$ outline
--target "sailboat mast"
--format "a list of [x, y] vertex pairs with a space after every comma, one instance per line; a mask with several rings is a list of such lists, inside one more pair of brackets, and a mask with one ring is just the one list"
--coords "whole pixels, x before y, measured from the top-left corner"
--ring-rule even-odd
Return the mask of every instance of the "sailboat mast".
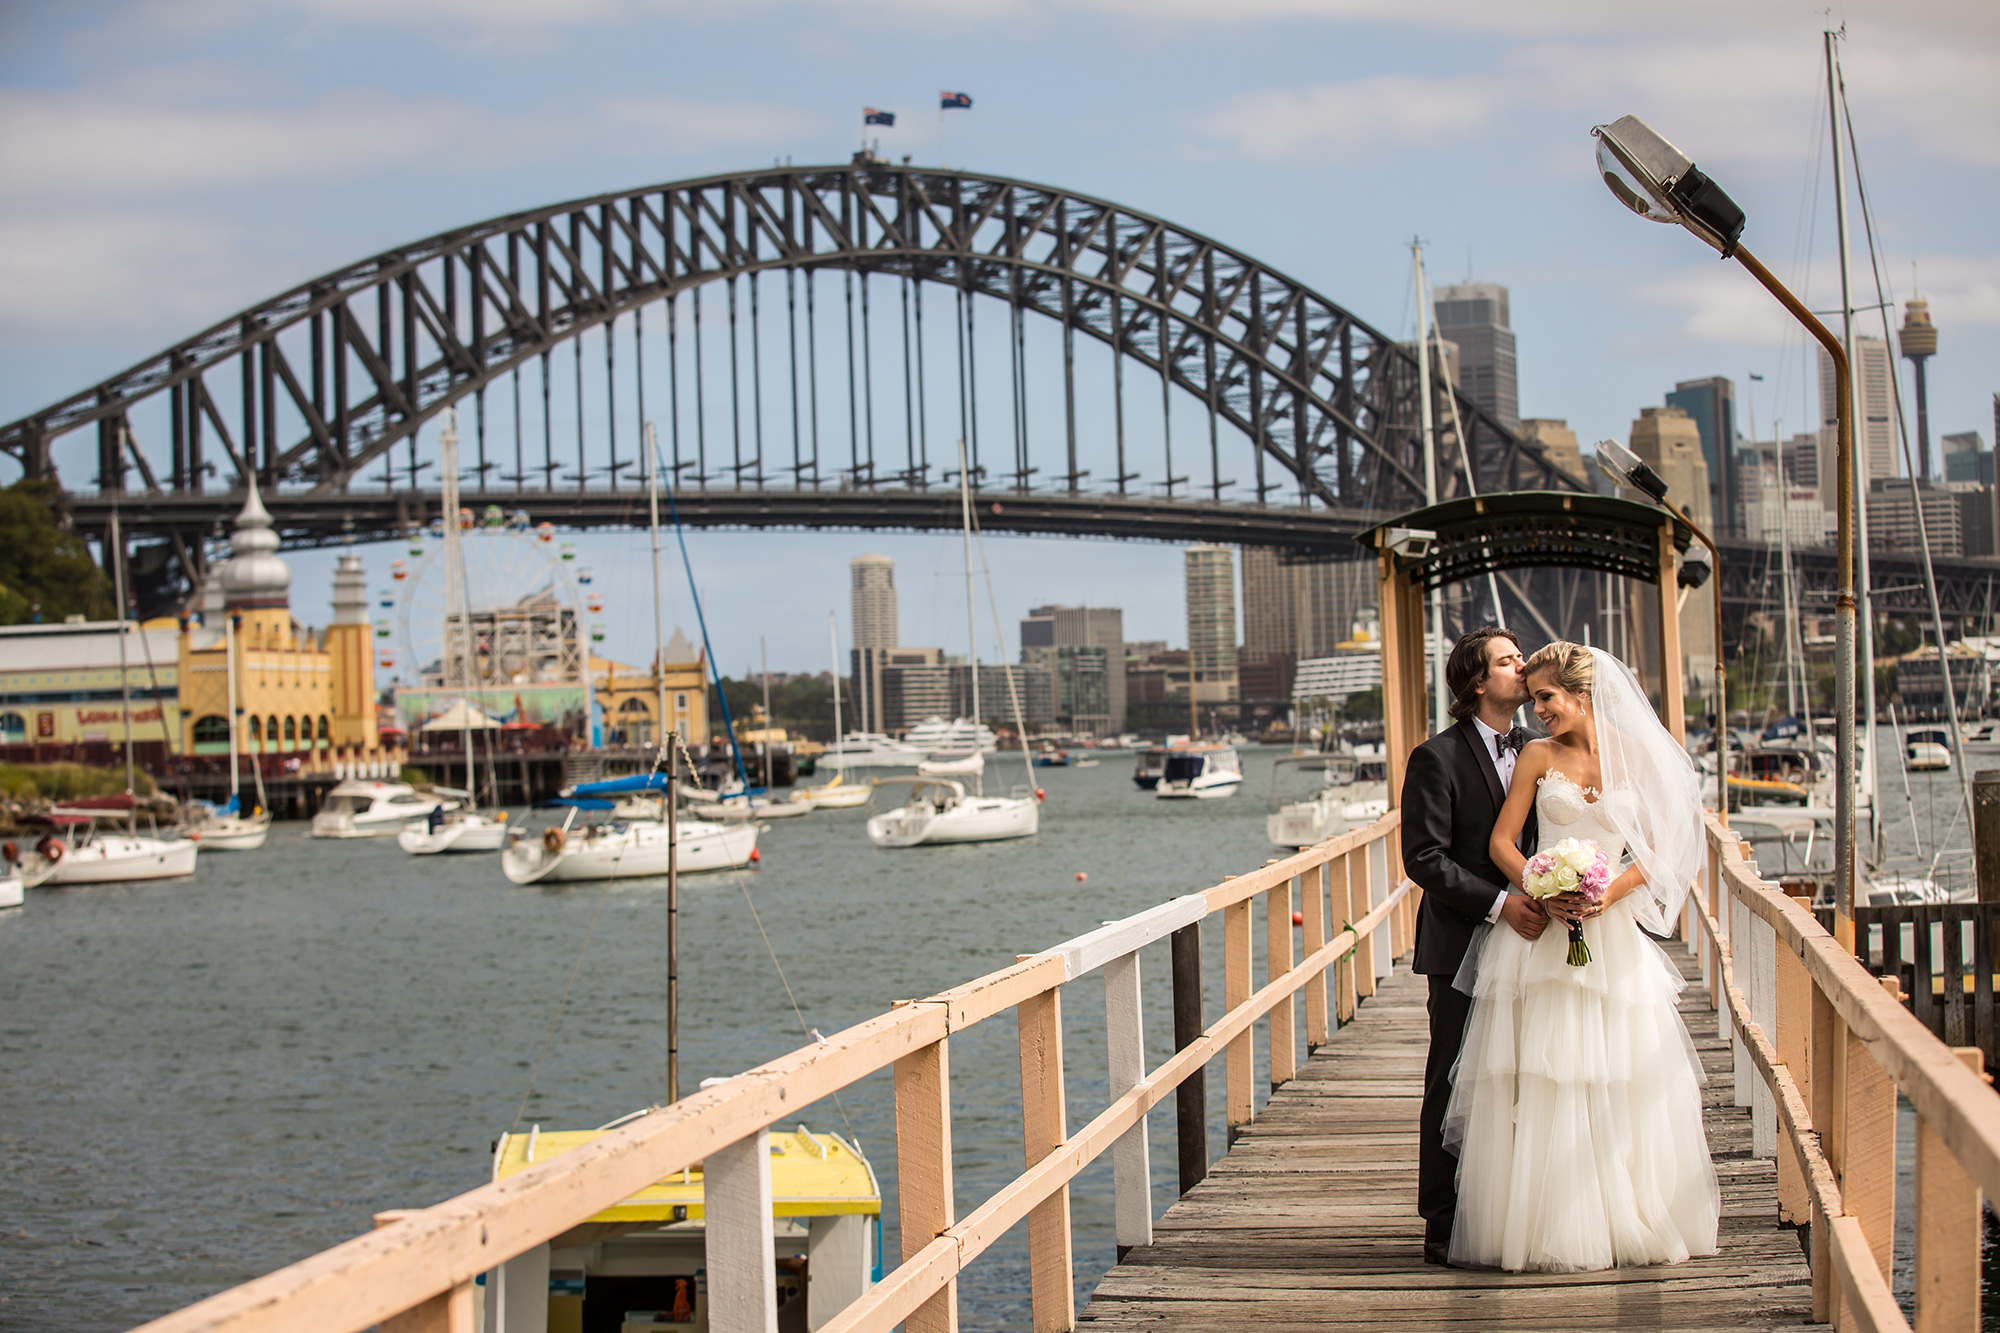
[[456, 658], [465, 763], [465, 786], [470, 799], [476, 804], [476, 779], [472, 741], [469, 659], [472, 647], [468, 609], [464, 591], [458, 487], [456, 409], [448, 409], [440, 435], [441, 465], [441, 500], [443, 512], [446, 591], [445, 648], [448, 662]]
[[[1422, 242], [1414, 239], [1411, 244], [1415, 276], [1418, 329], [1418, 368], [1421, 434], [1423, 447], [1426, 506], [1438, 503], [1436, 447], [1428, 351], [1429, 311], [1422, 262]], [[1446, 724], [1446, 699], [1442, 588], [1430, 592], [1433, 733], [1442, 733]]]
[[[132, 744], [132, 726], [127, 658], [127, 614], [125, 563], [119, 514], [114, 504], [110, 521], [110, 539], [112, 547], [118, 630], [127, 797], [135, 797], [135, 769]], [[128, 828], [136, 834], [136, 803], [128, 811]]]
[[[1858, 619], [1858, 651], [1864, 737], [1861, 746], [1860, 785], [1867, 791], [1871, 835], [1879, 861], [1881, 831], [1879, 818], [1876, 713], [1877, 702], [1873, 650], [1873, 610], [1870, 595], [1870, 567], [1866, 507], [1868, 484], [1867, 450], [1859, 440], [1852, 452], [1856, 570], [1856, 597], [1860, 612]], [[1845, 160], [1842, 133], [1843, 92], [1838, 70], [1837, 33], [1830, 30], [1823, 34], [1827, 76], [1840, 282], [1843, 351], [1851, 368], [1849, 401], [1845, 406], [1857, 429], [1864, 421], [1861, 409], [1859, 363], [1855, 360], [1854, 306], [1851, 290], [1850, 255]]]
[[[1780, 546], [1785, 644], [1784, 667], [1789, 716], [1800, 717], [1797, 683], [1797, 665], [1793, 651], [1797, 629], [1789, 532], [1789, 488], [1785, 475], [1784, 449], [1782, 437], [1782, 418], [1774, 420], [1775, 456], [1780, 498]], [[1811, 728], [1809, 718], [1805, 724], [1809, 743], [1811, 739]], [[1754, 420], [1751, 430], [1754, 438]]]
[[[962, 535], [965, 563], [965, 589], [968, 620], [969, 652], [974, 752], [979, 753], [978, 728], [981, 716], [976, 639], [976, 618], [973, 604], [971, 514], [969, 475], [967, 469], [965, 441], [959, 440], [960, 483], [962, 518]], [[1024, 749], [1028, 743], [1024, 734], [1020, 739]]]
[[655, 627], [655, 655], [657, 742], [666, 753], [669, 727], [664, 665], [662, 586], [660, 559], [657, 453], [657, 437], [653, 423], [648, 421], [644, 429], [646, 456], [645, 461], [648, 493], [653, 612]]
[[760, 673], [762, 689], [762, 698], [765, 721], [760, 748], [763, 754], [765, 787], [768, 791], [772, 784], [773, 773], [771, 752], [773, 724], [770, 702], [770, 690], [766, 637], [760, 634]]
[[234, 640], [234, 615], [225, 607], [223, 615], [225, 638], [225, 660], [231, 768], [231, 781], [232, 813], [240, 816], [240, 758], [238, 742], [238, 720], [237, 685]]

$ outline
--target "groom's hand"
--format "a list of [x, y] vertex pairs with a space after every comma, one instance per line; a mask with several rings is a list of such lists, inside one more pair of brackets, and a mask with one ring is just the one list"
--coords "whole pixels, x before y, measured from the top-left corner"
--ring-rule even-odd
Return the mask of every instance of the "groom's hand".
[[1501, 917], [1517, 934], [1529, 941], [1535, 941], [1548, 926], [1548, 918], [1539, 905], [1526, 895], [1509, 893], [1501, 908]]

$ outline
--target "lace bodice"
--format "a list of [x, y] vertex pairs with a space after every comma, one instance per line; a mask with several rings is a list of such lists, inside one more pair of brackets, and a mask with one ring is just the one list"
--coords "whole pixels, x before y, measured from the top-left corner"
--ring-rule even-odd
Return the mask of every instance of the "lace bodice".
[[1551, 845], [1565, 838], [1574, 838], [1595, 843], [1616, 868], [1624, 852], [1624, 840], [1608, 820], [1614, 802], [1627, 799], [1627, 794], [1620, 790], [1601, 796], [1595, 788], [1584, 789], [1559, 770], [1552, 770], [1539, 778], [1536, 802], [1539, 845]]

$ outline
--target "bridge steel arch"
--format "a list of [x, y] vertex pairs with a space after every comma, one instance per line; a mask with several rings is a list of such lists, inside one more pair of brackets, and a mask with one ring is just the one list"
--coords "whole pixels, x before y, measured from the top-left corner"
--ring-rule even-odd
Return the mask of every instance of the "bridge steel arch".
[[[1239, 529], [1306, 552], [1329, 545], [1325, 524], [1343, 535], [1425, 499], [1415, 360], [1410, 350], [1305, 285], [1203, 235], [1108, 201], [1022, 180], [888, 164], [864, 154], [847, 166], [773, 167], [596, 196], [459, 228], [343, 268], [277, 296], [0, 431], [0, 445], [32, 476], [54, 476], [51, 442], [80, 428], [97, 427], [97, 490], [71, 496], [78, 526], [95, 527], [113, 502], [129, 506], [128, 525], [185, 540], [210, 532], [228, 504], [208, 478], [258, 479], [292, 542], [374, 535], [423, 511], [414, 443], [425, 422], [555, 348], [650, 305], [731, 280], [747, 274], [828, 270], [898, 276], [962, 292], [967, 332], [977, 296], [1011, 306], [1015, 351], [1026, 312], [1061, 325], [1067, 375], [1076, 334], [1096, 340], [1208, 408], [1209, 482], [1178, 475], [1172, 456], [1118, 461], [1116, 479], [1088, 487], [1079, 464], [1073, 384], [1060, 462], [1034, 457], [1018, 411], [1009, 459], [986, 447], [974, 473], [980, 491], [1039, 497], [1017, 520], [1027, 530], [1085, 532], [1104, 499], [1146, 496], [1161, 538], [1216, 532], [1215, 508], [1245, 511]], [[904, 526], [929, 507], [902, 494], [934, 486], [928, 457], [880, 466], [859, 445], [844, 469], [795, 458], [787, 486], [820, 497], [810, 504], [726, 503], [708, 483], [731, 471], [734, 491], [779, 491], [762, 456], [681, 483], [717, 498], [695, 506], [709, 521], [845, 527]], [[1581, 485], [1460, 393], [1455, 399], [1481, 491]], [[586, 487], [579, 419], [578, 496], [554, 485], [489, 489], [582, 526], [625, 510]], [[1440, 499], [1465, 492], [1447, 385], [1435, 385]], [[1225, 494], [1215, 440], [1224, 421], [1254, 446], [1251, 488]], [[410, 494], [366, 474], [402, 442], [411, 448]], [[616, 414], [610, 421], [610, 491], [637, 484], [620, 478]], [[1195, 501], [1188, 534], [1175, 531], [1173, 502]], [[154, 424], [143, 449], [131, 423], [144, 404]], [[1260, 524], [1258, 510], [1289, 511], [1279, 523]], [[1011, 389], [1026, 398], [1017, 360]]]

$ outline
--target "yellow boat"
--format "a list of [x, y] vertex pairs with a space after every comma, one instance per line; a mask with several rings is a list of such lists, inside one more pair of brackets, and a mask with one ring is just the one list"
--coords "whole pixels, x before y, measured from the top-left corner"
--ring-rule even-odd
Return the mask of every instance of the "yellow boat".
[[[697, 1167], [656, 1183], [486, 1275], [480, 1326], [491, 1333], [584, 1333], [585, 1329], [638, 1333], [707, 1333], [703, 1172]], [[774, 1128], [769, 1139], [779, 1330], [818, 1329], [872, 1286], [881, 1274], [881, 1193], [873, 1168], [856, 1147], [840, 1136], [799, 1126], [787, 1133]], [[591, 1142], [623, 1120], [595, 1130], [510, 1132], [495, 1144], [493, 1178], [496, 1182]]]

